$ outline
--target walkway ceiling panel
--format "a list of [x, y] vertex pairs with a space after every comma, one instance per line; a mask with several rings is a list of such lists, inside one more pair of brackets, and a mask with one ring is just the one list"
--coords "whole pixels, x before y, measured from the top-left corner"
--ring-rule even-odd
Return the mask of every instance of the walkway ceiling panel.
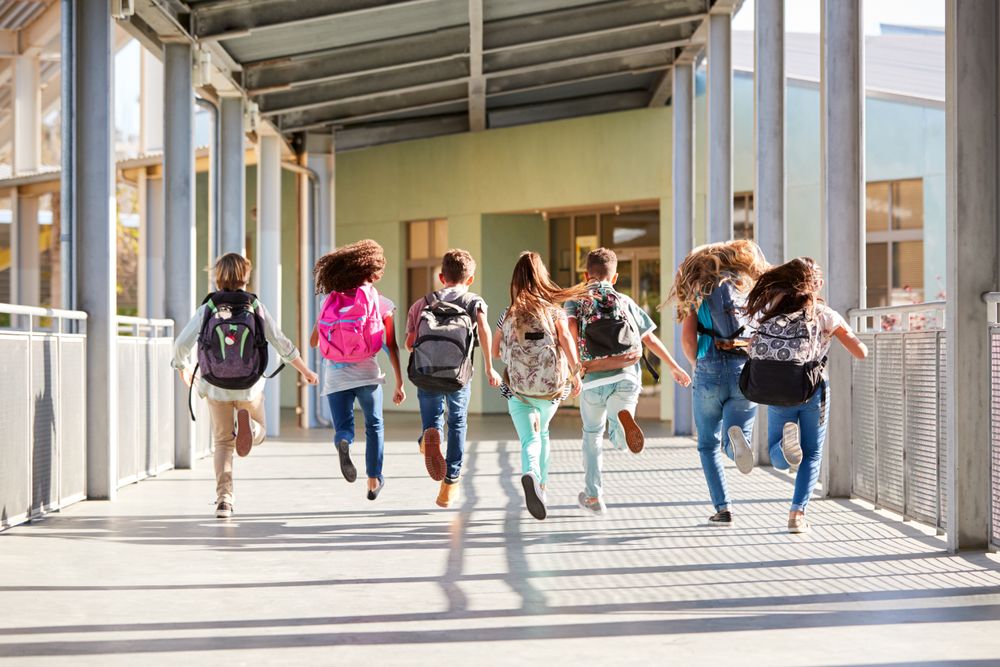
[[489, 125], [494, 128], [505, 127], [618, 111], [637, 108], [644, 106], [650, 94], [645, 89], [626, 93], [620, 93], [556, 101], [521, 107], [492, 110], [488, 112]]
[[518, 16], [591, 5], [606, 4], [609, 0], [483, 0], [483, 9], [484, 21], [493, 21]]
[[0, 0], [0, 29], [4, 30], [19, 31], [25, 27], [41, 14], [45, 10], [47, 3], [37, 0]]
[[630, 72], [570, 82], [565, 84], [548, 86], [527, 90], [516, 90], [509, 93], [489, 93], [489, 106], [490, 110], [568, 99], [582, 98], [617, 92], [648, 90], [658, 79], [660, 75], [655, 72], [637, 73]]
[[430, 117], [391, 123], [376, 124], [345, 128], [337, 132], [336, 139], [338, 151], [355, 149], [389, 143], [465, 132], [469, 131], [468, 112], [454, 115]]
[[344, 121], [341, 127], [348, 128], [353, 126], [357, 127], [408, 120], [435, 118], [463, 113], [467, 114], [468, 105], [466, 98], [461, 100], [449, 101], [427, 105], [418, 105], [414, 107], [391, 111], [374, 113], [355, 117]]
[[499, 74], [488, 79], [487, 84], [487, 93], [492, 94], [517, 90], [536, 89], [545, 86], [632, 72], [647, 72], [651, 70], [665, 69], [671, 65], [673, 60], [672, 51], [662, 50], [639, 53], [542, 70], [524, 71], [508, 75]]

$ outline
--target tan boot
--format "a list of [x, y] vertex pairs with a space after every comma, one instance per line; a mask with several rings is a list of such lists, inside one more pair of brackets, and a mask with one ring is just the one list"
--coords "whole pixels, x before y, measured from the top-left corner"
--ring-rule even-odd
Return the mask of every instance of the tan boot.
[[454, 502], [456, 502], [459, 496], [459, 483], [457, 480], [452, 483], [445, 481], [441, 481], [440, 490], [436, 502], [439, 507], [448, 508]]

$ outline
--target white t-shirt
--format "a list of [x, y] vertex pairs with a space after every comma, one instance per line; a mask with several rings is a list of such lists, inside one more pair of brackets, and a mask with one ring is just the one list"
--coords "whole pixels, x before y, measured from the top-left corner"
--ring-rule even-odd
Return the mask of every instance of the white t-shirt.
[[[322, 388], [320, 392], [321, 396], [362, 386], [385, 383], [385, 375], [382, 371], [376, 356], [359, 362], [335, 362], [323, 358]], [[379, 303], [379, 312], [383, 321], [394, 313], [395, 305], [391, 300], [380, 294]]]
[[833, 336], [838, 329], [843, 328], [850, 330], [850, 327], [844, 317], [824, 303], [817, 303], [815, 308], [814, 315], [819, 324], [819, 346], [822, 357], [827, 355], [832, 342]]

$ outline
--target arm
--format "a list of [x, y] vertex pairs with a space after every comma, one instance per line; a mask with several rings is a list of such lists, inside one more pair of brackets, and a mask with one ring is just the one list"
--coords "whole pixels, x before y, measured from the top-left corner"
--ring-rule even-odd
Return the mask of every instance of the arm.
[[392, 314], [388, 314], [383, 320], [385, 328], [386, 343], [390, 360], [394, 373], [396, 386], [393, 397], [394, 404], [398, 405], [405, 400], [405, 392], [401, 370], [398, 344], [395, 336], [394, 327], [394, 320]]
[[834, 335], [847, 350], [850, 354], [859, 359], [865, 359], [868, 355], [868, 348], [855, 334], [849, 327], [841, 326], [834, 331]]
[[682, 351], [693, 369], [697, 362], [698, 343], [697, 322], [697, 314], [693, 311], [682, 321]]
[[501, 347], [502, 332], [501, 328], [497, 327], [496, 331], [493, 337], [491, 346], [493, 358], [500, 358], [501, 354], [500, 345]]
[[691, 384], [691, 379], [687, 372], [678, 364], [669, 351], [656, 334], [651, 331], [642, 337], [642, 341], [652, 353], [667, 364], [675, 381], [685, 388]]
[[559, 345], [566, 355], [571, 371], [572, 391], [571, 396], [579, 395], [581, 387], [580, 370], [581, 370], [575, 342], [575, 337], [572, 337], [570, 321], [575, 325], [577, 320], [574, 318], [571, 320], [561, 320], [557, 321], [556, 326]]
[[479, 339], [489, 384], [494, 387], [499, 387], [502, 382], [501, 376], [494, 370], [492, 365], [493, 357], [493, 341], [484, 310], [478, 309], [476, 320]]
[[308, 368], [302, 359], [297, 348], [278, 327], [273, 318], [264, 305], [260, 305], [264, 325], [264, 333], [267, 340], [276, 350], [283, 362], [290, 364], [302, 375], [307, 383], [313, 385], [318, 384], [318, 375]]
[[204, 306], [197, 309], [194, 315], [180, 332], [174, 342], [174, 355], [170, 365], [178, 371], [182, 380], [186, 386], [190, 386], [193, 380], [190, 360], [196, 346], [204, 314]]
[[318, 346], [319, 336], [318, 330], [315, 324], [311, 332], [310, 341], [310, 347], [315, 348]]

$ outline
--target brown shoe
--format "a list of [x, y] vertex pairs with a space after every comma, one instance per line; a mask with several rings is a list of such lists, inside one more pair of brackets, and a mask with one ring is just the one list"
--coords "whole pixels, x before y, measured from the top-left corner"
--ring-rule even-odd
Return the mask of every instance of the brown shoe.
[[644, 435], [641, 429], [635, 421], [633, 416], [628, 410], [621, 410], [618, 414], [618, 418], [623, 430], [627, 446], [632, 452], [637, 454], [643, 451], [644, 445]]
[[435, 503], [442, 508], [448, 508], [452, 502], [458, 501], [459, 493], [459, 480], [453, 482], [441, 481], [440, 490]]
[[247, 456], [250, 452], [253, 445], [253, 436], [250, 417], [248, 410], [244, 409], [237, 410], [236, 421], [235, 448], [238, 456], [243, 457]]
[[441, 481], [444, 479], [446, 470], [446, 463], [441, 451], [441, 432], [437, 429], [432, 427], [425, 430], [423, 434], [422, 441], [426, 468], [429, 475], [434, 481]]

